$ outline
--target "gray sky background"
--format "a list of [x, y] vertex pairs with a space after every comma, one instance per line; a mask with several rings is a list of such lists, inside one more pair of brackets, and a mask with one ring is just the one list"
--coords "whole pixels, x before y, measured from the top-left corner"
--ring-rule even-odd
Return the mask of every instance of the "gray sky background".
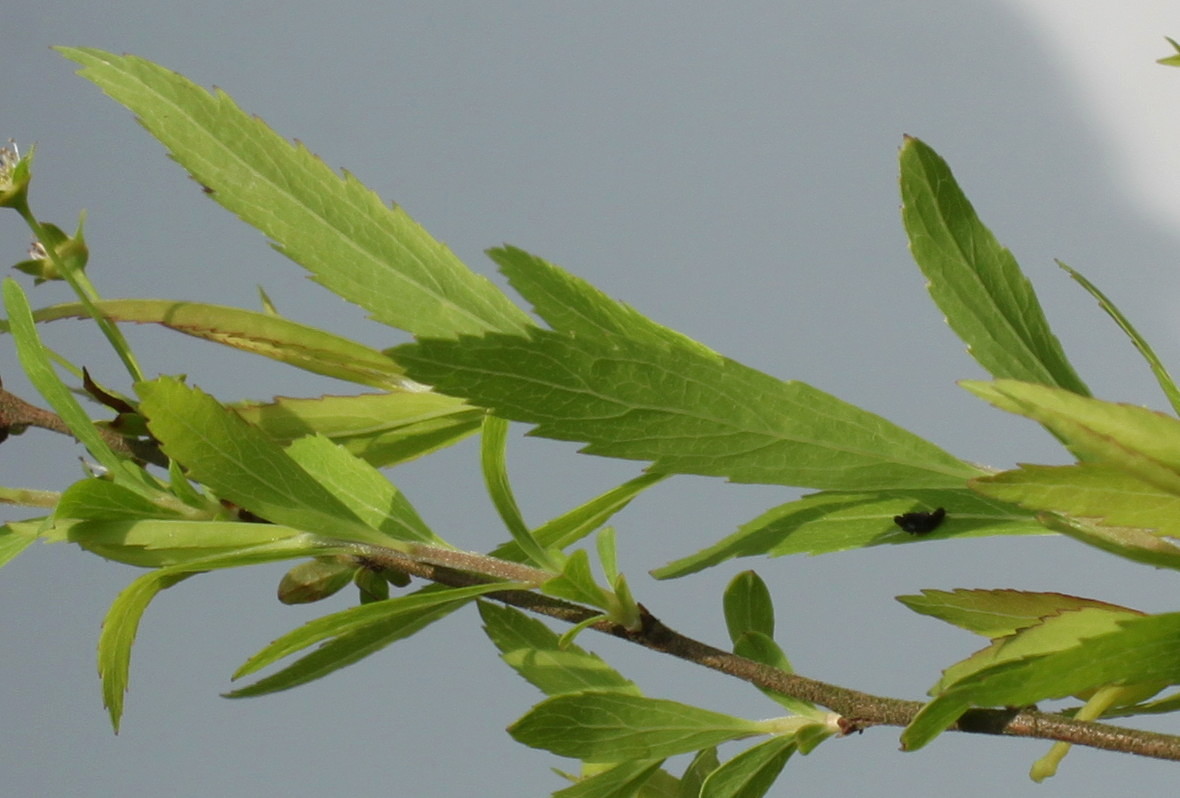
[[[229, 93], [245, 108], [398, 203], [477, 270], [493, 274], [481, 250], [507, 241], [560, 264], [664, 323], [771, 375], [804, 380], [893, 420], [968, 459], [992, 465], [1065, 462], [1065, 453], [1033, 425], [986, 407], [953, 384], [981, 374], [928, 299], [897, 218], [896, 151], [905, 132], [923, 138], [948, 159], [980, 214], [1023, 263], [1074, 363], [1099, 397], [1163, 407], [1149, 374], [1100, 309], [1051, 262], [1060, 257], [1106, 290], [1170, 363], [1180, 362], [1174, 234], [1120, 176], [1128, 152], [1039, 26], [1000, 0], [795, 3], [339, 2], [53, 2], [7, 8], [3, 30], [3, 136], [38, 145], [33, 208], [67, 230], [85, 207], [91, 274], [104, 295], [178, 298], [254, 307], [262, 284], [284, 314], [383, 347], [404, 339], [308, 281], [256, 233], [210, 202], [131, 117], [47, 48], [58, 43], [137, 53]], [[316, 684], [267, 698], [227, 702], [228, 674], [265, 643], [306, 620], [346, 606], [352, 595], [306, 608], [281, 607], [272, 596], [283, 567], [205, 575], [162, 594], [141, 624], [122, 734], [111, 735], [94, 669], [94, 645], [107, 604], [138, 572], [65, 547], [34, 546], [0, 573], [0, 769], [9, 795], [309, 796], [313, 795], [542, 796], [562, 785], [547, 769], [569, 763], [517, 745], [502, 731], [541, 696], [498, 661], [469, 611]], [[650, 491], [617, 520], [623, 561], [639, 598], [674, 628], [717, 644], [724, 640], [719, 591], [735, 572], [754, 567], [770, 584], [779, 608], [779, 637], [801, 673], [873, 692], [918, 699], [944, 666], [980, 647], [973, 637], [909, 613], [891, 597], [925, 588], [992, 587], [1061, 590], [1155, 611], [1174, 610], [1174, 579], [1052, 537], [905, 546], [813, 558], [741, 560], [674, 583], [654, 583], [645, 571], [704, 546], [795, 492], [683, 477]], [[918, 754], [898, 754], [896, 729], [876, 729], [792, 760], [772, 795], [1097, 795], [1162, 792], [1175, 784], [1175, 765], [1078, 749], [1051, 783], [1036, 788], [1025, 775], [1046, 744], [948, 735]], [[157, 329], [129, 330], [148, 373], [181, 373], [225, 401], [351, 389]], [[483, 550], [506, 538], [483, 496], [472, 444], [390, 473], [430, 523], [452, 543]], [[640, 466], [575, 455], [572, 444], [515, 439], [511, 466], [526, 517], [535, 524], [638, 472]], [[653, 695], [759, 718], [776, 709], [748, 685], [588, 634], [582, 639]], [[34, 431], [0, 448], [0, 484], [60, 488], [79, 476], [76, 446]], [[1128, 42], [1141, 81], [1172, 80], [1172, 99], [1180, 98], [1180, 75], [1151, 64], [1180, 32], [1180, 15], [1128, 15], [1107, 28]], [[115, 378], [117, 366], [88, 328], [65, 322], [44, 332], [76, 360]], [[13, 218], [0, 217], [4, 260], [22, 260], [30, 236]], [[0, 347], [4, 386], [28, 394], [12, 352]], [[57, 285], [33, 292], [37, 305], [65, 299]], [[1101, 64], [1102, 29], [1089, 45]]]

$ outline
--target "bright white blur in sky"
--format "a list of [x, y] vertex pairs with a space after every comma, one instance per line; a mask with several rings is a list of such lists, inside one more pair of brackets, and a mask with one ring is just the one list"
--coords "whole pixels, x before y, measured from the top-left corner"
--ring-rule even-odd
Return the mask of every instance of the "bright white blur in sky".
[[[260, 284], [287, 316], [383, 347], [404, 340], [305, 280], [301, 271], [209, 200], [129, 117], [47, 48], [58, 43], [134, 53], [226, 90], [240, 105], [405, 208], [477, 271], [496, 277], [482, 250], [507, 241], [556, 262], [644, 312], [730, 356], [783, 379], [802, 379], [903, 425], [964, 458], [1003, 468], [1017, 462], [1065, 463], [1060, 446], [1031, 425], [982, 405], [953, 383], [982, 376], [931, 304], [906, 249], [898, 214], [895, 155], [904, 133], [921, 137], [945, 157], [984, 220], [1021, 261], [1073, 363], [1100, 398], [1164, 407], [1150, 374], [1106, 317], [1052, 262], [1058, 257], [1104, 288], [1169, 364], [1180, 363], [1176, 226], [1180, 72], [1154, 64], [1180, 35], [1180, 11], [1173, 3], [1010, 0], [678, 3], [424, 0], [420, 2], [210, 0], [199, 4], [58, 0], [7, 7], [0, 31], [0, 138], [37, 143], [34, 208], [67, 230], [85, 207], [91, 272], [103, 295], [179, 298], [255, 308]], [[305, 621], [348, 606], [349, 596], [295, 609], [273, 600], [282, 567], [203, 575], [163, 593], [140, 625], [122, 731], [112, 736], [94, 675], [94, 646], [106, 606], [138, 572], [62, 546], [33, 546], [0, 572], [0, 772], [9, 795], [323, 796], [535, 796], [561, 788], [548, 768], [572, 765], [513, 743], [503, 730], [541, 697], [497, 660], [472, 613], [462, 613], [311, 686], [256, 700], [224, 701], [230, 673], [265, 643]], [[1054, 537], [931, 543], [817, 557], [738, 560], [677, 582], [653, 582], [645, 571], [697, 550], [799, 492], [686, 477], [656, 487], [616, 519], [623, 566], [638, 597], [673, 628], [723, 645], [719, 591], [741, 569], [756, 568], [776, 598], [779, 637], [800, 673], [887, 695], [920, 699], [943, 667], [979, 648], [977, 639], [908, 612], [891, 597], [928, 588], [1007, 587], [1081, 594], [1151, 611], [1174, 611], [1175, 579]], [[949, 734], [914, 755], [898, 753], [896, 729], [876, 729], [793, 759], [772, 794], [977, 797], [1171, 794], [1176, 765], [1079, 749], [1047, 785], [1032, 785], [1025, 773], [1045, 744]], [[352, 389], [156, 329], [127, 330], [148, 373], [179, 373], [225, 401]], [[459, 546], [487, 550], [505, 537], [484, 498], [470, 445], [389, 473], [431, 525]], [[575, 446], [513, 438], [511, 471], [525, 516], [536, 524], [637, 473], [640, 466], [575, 455]], [[753, 718], [777, 709], [747, 685], [587, 634], [579, 639], [654, 695]], [[80, 476], [76, 446], [34, 430], [0, 445], [0, 484], [60, 489]], [[117, 382], [99, 340], [75, 322], [44, 328], [51, 344]], [[10, 263], [23, 259], [28, 231], [0, 215], [0, 250]], [[0, 372], [6, 388], [34, 399], [2, 338]], [[29, 287], [38, 306], [66, 300], [59, 286]]]
[[[1176, 226], [1180, 201], [1180, 181], [1173, 177], [1180, 173], [1180, 96], [1172, 70], [1162, 70], [1141, 56], [1146, 52], [1159, 52], [1161, 57], [1173, 51], [1160, 37], [1162, 30], [1174, 31], [1180, 19], [1180, 10], [1175, 3], [1159, 0], [1124, 3], [1072, 2], [1065, 0], [1005, 0], [1012, 10], [1026, 19], [1059, 57], [1058, 62], [1068, 75], [1067, 87], [1085, 112], [1086, 121], [1102, 139], [1129, 198], [1164, 225]], [[1166, 34], [1180, 41], [1174, 32]]]

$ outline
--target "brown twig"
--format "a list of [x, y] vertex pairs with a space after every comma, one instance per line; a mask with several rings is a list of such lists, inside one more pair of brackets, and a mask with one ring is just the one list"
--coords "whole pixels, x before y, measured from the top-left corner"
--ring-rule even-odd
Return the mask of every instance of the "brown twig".
[[[71, 436], [72, 432], [58, 414], [31, 404], [0, 386], [0, 442], [10, 434], [21, 434], [29, 427], [35, 427]], [[118, 454], [165, 467], [168, 461], [154, 444], [130, 440], [115, 431], [100, 425], [95, 426], [106, 444]]]
[[[818, 704], [842, 715], [848, 732], [879, 726], [907, 727], [923, 706], [922, 702], [877, 696], [776, 669], [677, 633], [641, 607], [643, 624], [639, 631], [630, 631], [620, 625], [601, 620], [587, 627], [724, 673], [760, 687]], [[1160, 759], [1180, 761], [1180, 737], [1070, 718], [1032, 710], [998, 709], [972, 709], [963, 714], [950, 730], [969, 733], [1023, 737], [1057, 741]], [[367, 565], [388, 568], [449, 586], [464, 586], [502, 579], [534, 584], [544, 580], [546, 571], [477, 554], [457, 552], [453, 561], [461, 570], [376, 546], [356, 544], [356, 556]], [[526, 590], [508, 590], [489, 593], [486, 597], [574, 625], [600, 615], [600, 611]], [[440, 559], [431, 553], [429, 560]]]

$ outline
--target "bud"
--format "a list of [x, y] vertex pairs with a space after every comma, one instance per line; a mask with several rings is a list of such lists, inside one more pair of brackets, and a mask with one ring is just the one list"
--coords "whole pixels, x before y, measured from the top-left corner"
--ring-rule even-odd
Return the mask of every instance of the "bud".
[[0, 148], [0, 207], [10, 207], [22, 209], [27, 207], [28, 186], [31, 180], [31, 165], [33, 157], [33, 150], [22, 159], [14, 139], [9, 139], [8, 145]]
[[353, 577], [359, 591], [360, 603], [365, 604], [389, 599], [389, 583], [382, 575], [367, 568], [360, 568]]
[[[75, 235], [71, 238], [55, 225], [46, 222], [41, 225], [45, 237], [51, 246], [57, 259], [65, 262], [66, 267], [79, 272], [87, 265], [88, 252], [83, 233], [84, 216], [80, 221]], [[43, 242], [37, 241], [30, 246], [28, 260], [15, 264], [13, 268], [30, 275], [34, 276], [36, 285], [47, 281], [64, 279], [55, 262], [49, 255]]]
[[298, 604], [315, 602], [333, 595], [350, 582], [357, 568], [354, 564], [333, 559], [317, 559], [301, 563], [290, 569], [281, 581], [278, 590], [278, 599], [285, 604]]

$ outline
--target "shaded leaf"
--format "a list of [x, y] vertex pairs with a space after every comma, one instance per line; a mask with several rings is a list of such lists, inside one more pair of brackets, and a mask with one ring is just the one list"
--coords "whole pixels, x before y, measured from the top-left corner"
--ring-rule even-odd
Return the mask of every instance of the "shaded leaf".
[[[270, 358], [314, 373], [384, 389], [403, 387], [400, 367], [384, 354], [347, 338], [274, 315], [232, 307], [182, 301], [151, 299], [98, 300], [94, 305], [110, 319], [118, 322], [155, 323], [185, 334]], [[68, 318], [84, 318], [89, 316], [80, 304], [73, 303], [40, 309], [33, 314], [36, 320], [42, 322]]]
[[301, 437], [314, 434], [323, 435], [375, 467], [386, 467], [413, 459], [461, 441], [478, 430], [485, 413], [482, 409], [474, 408], [457, 399], [426, 391], [398, 391], [389, 393], [348, 396], [326, 396], [307, 399], [280, 397], [271, 403], [241, 403], [228, 406], [239, 416], [262, 429], [273, 439], [284, 444]]
[[[653, 570], [652, 575], [660, 579], [684, 576], [737, 557], [827, 553], [879, 545], [922, 544], [935, 540], [1003, 535], [1049, 534], [1047, 530], [1029, 513], [997, 500], [981, 496], [965, 488], [954, 490], [903, 490], [868, 493], [820, 492], [774, 507], [742, 526], [735, 533], [700, 551]], [[904, 532], [893, 520], [897, 514], [945, 506], [947, 519], [934, 531], [921, 537]]]

